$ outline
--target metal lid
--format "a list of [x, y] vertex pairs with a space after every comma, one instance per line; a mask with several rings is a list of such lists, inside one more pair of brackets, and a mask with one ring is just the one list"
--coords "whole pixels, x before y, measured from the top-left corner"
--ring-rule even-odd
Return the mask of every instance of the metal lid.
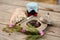
[[47, 24], [42, 23], [38, 17], [31, 16], [21, 22], [21, 27], [26, 28], [27, 27], [26, 23], [32, 20], [36, 20], [41, 23], [41, 26], [37, 28], [35, 28], [39, 31], [44, 30], [47, 26]]

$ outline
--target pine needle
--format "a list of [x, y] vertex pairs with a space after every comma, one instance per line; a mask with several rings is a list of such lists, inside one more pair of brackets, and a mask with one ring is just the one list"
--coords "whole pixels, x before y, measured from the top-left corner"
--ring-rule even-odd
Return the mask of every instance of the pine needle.
[[25, 39], [28, 40], [36, 40], [41, 37], [40, 36], [40, 35], [30, 35]]

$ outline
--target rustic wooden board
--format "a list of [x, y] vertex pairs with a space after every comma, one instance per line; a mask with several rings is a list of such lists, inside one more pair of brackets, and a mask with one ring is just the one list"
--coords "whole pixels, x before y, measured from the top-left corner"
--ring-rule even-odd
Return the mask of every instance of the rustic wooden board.
[[40, 15], [45, 17], [47, 14], [48, 13], [50, 13], [49, 17], [53, 22], [55, 26], [60, 26], [60, 13], [53, 12], [40, 10], [40, 12], [39, 10]]
[[10, 13], [8, 12], [13, 13], [13, 11], [18, 7], [10, 5], [0, 4], [1, 6], [0, 7], [0, 11], [3, 11], [8, 13]]
[[[21, 33], [11, 33], [11, 35], [9, 36], [9, 33], [7, 33], [2, 31], [2, 28], [5, 27], [5, 25], [0, 24], [0, 38], [1, 40], [7, 39], [7, 40], [25, 40], [26, 37], [28, 36]], [[58, 29], [52, 27], [52, 31], [51, 28], [49, 28], [50, 31], [47, 30], [48, 32], [46, 32], [46, 34], [43, 37], [37, 40], [60, 40], [60, 36], [59, 36], [60, 34], [58, 34], [60, 29], [58, 30]], [[1, 38], [1, 37], [3, 37]], [[53, 29], [54, 29], [54, 30]], [[2, 39], [3, 38], [3, 39]]]
[[[6, 4], [16, 6], [24, 6], [29, 2], [31, 1], [26, 1], [16, 0], [18, 1], [14, 0], [3, 0], [1, 1], [0, 2], [2, 4]], [[50, 8], [56, 11], [60, 11], [60, 5], [55, 5], [43, 3], [39, 3], [40, 7], [39, 8], [41, 7], [42, 9], [45, 8], [43, 9], [47, 8]], [[22, 5], [23, 4], [25, 5]], [[46, 7], [46, 5], [47, 5], [47, 6]]]
[[[9, 37], [8, 33], [2, 31], [2, 28], [6, 26], [4, 25], [2, 25], [4, 24], [10, 23], [9, 22], [9, 20], [12, 14], [15, 10], [16, 8], [20, 8], [20, 4], [21, 6], [25, 6], [28, 1], [24, 2], [26, 1], [22, 1], [18, 0], [17, 1], [15, 0], [11, 1], [13, 0], [4, 0], [6, 1], [2, 0], [0, 2], [1, 7], [0, 5], [0, 23], [1, 23], [4, 23], [2, 24], [1, 24], [0, 25], [0, 40], [5, 40], [6, 39], [7, 40], [11, 40], [9, 39], [14, 40], [24, 40], [25, 37], [26, 35], [19, 33], [12, 33], [11, 37], [10, 35]], [[44, 37], [39, 39], [40, 40], [60, 40], [60, 13], [54, 12], [49, 11], [39, 10], [39, 15], [44, 16], [46, 16], [48, 12], [49, 13], [51, 14], [49, 15], [54, 24], [54, 26], [48, 27], [46, 31], [46, 33]], [[48, 7], [53, 9], [56, 10], [60, 11], [60, 6], [58, 5], [59, 6], [55, 5], [50, 5], [42, 3], [39, 3], [40, 5], [43, 9], [46, 8]], [[24, 5], [21, 4], [24, 3]], [[24, 37], [20, 37], [23, 36], [24, 36]], [[47, 5], [49, 6], [46, 6]], [[45, 8], [43, 8], [43, 7], [44, 7]], [[2, 38], [3, 38], [4, 39], [2, 39]]]
[[60, 38], [49, 35], [43, 35], [45, 36], [39, 39], [40, 40], [60, 40]]
[[[21, 33], [15, 33], [17, 32], [11, 33], [7, 33], [1, 30], [5, 27], [6, 27], [6, 25], [0, 24], [0, 37], [1, 35], [0, 40], [1, 38], [1, 37], [6, 39], [9, 40], [25, 40], [26, 35], [25, 35]], [[12, 35], [9, 35], [10, 34]], [[23, 37], [22, 38], [22, 36], [23, 36]]]

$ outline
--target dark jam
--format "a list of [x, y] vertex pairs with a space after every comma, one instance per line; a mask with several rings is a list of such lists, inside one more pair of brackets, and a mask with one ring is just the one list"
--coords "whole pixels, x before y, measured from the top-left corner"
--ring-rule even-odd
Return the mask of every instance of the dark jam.
[[32, 20], [28, 22], [28, 23], [36, 28], [37, 28], [41, 26], [41, 23], [36, 20]]
[[32, 15], [36, 17], [38, 13], [33, 10], [29, 12], [27, 10], [28, 16], [28, 17]]

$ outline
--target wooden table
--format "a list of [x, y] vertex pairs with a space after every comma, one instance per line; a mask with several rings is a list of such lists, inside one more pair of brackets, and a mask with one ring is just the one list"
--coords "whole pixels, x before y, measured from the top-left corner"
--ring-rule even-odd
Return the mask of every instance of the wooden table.
[[[6, 26], [5, 24], [9, 23], [9, 20], [11, 16], [15, 10], [17, 8], [21, 7], [25, 7], [26, 3], [30, 2], [29, 1], [25, 1], [15, 0], [1, 0], [0, 3], [0, 40], [26, 40], [24, 38], [27, 36], [21, 33], [12, 33], [9, 37], [8, 33], [2, 31], [2, 28]], [[42, 3], [39, 3], [39, 8], [41, 9], [50, 8], [54, 10], [55, 11], [49, 11], [43, 10], [39, 10], [39, 15], [44, 16], [46, 16], [48, 12], [49, 13], [51, 14], [49, 15], [54, 24], [54, 26], [51, 26], [46, 29], [46, 34], [43, 36], [44, 37], [37, 40], [60, 40], [60, 13], [58, 12], [53, 12], [56, 11], [60, 11], [60, 5], [55, 5]], [[25, 37], [22, 37], [23, 36]]]

